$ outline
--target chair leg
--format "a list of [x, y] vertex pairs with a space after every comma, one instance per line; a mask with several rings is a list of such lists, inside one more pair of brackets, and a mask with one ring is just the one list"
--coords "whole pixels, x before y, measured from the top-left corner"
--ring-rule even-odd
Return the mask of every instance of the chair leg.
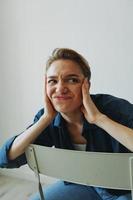
[[130, 160], [130, 182], [131, 190], [131, 194], [132, 200], [133, 200], [133, 157], [131, 157]]
[[37, 161], [34, 149], [33, 147], [30, 147], [30, 149], [29, 153], [31, 158], [32, 158], [33, 170], [37, 179], [38, 184], [38, 188], [40, 196], [40, 198], [41, 200], [45, 200], [42, 188], [40, 180], [40, 174], [39, 173]]
[[44, 193], [43, 192], [41, 183], [39, 181], [38, 186], [38, 188], [40, 196], [40, 198], [41, 200], [45, 200]]

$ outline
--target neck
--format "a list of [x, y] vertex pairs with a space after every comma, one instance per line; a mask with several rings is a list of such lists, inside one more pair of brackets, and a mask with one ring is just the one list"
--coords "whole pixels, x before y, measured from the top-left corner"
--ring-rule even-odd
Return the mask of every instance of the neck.
[[61, 113], [62, 117], [65, 119], [67, 126], [67, 127], [69, 131], [70, 137], [72, 142], [76, 144], [85, 144], [87, 143], [86, 139], [82, 136], [83, 126], [83, 116], [81, 112], [75, 112], [73, 113], [68, 113], [70, 114], [66, 113], [68, 114]]
[[77, 111], [78, 112], [66, 113], [61, 113], [62, 116], [68, 124], [76, 124], [74, 125], [78, 124], [79, 125], [83, 123], [83, 116], [81, 112]]

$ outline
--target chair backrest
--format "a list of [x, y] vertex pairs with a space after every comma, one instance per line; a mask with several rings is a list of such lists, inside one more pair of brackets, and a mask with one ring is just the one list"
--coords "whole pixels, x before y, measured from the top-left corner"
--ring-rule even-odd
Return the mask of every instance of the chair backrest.
[[109, 153], [93, 152], [89, 152], [70, 150], [60, 149], [35, 145], [31, 145], [27, 148], [26, 153], [27, 161], [30, 168], [36, 172], [43, 174], [60, 179], [71, 182], [100, 187], [120, 189], [127, 190], [132, 190], [132, 182], [133, 176], [132, 172], [133, 168], [133, 153]]

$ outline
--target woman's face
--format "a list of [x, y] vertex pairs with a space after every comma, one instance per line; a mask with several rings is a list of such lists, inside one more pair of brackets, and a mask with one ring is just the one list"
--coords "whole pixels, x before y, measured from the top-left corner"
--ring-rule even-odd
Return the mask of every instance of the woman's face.
[[47, 85], [46, 90], [47, 88], [47, 94], [52, 103], [54, 107], [58, 112], [65, 113], [76, 112], [74, 111], [80, 110], [81, 104], [82, 106], [82, 84], [85, 77], [84, 76], [79, 66], [76, 62], [69, 60], [58, 60], [53, 62], [47, 71]]

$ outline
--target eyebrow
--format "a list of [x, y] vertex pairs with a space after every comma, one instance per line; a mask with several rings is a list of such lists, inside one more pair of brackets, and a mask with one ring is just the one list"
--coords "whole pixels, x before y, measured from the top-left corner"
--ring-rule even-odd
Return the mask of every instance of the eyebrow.
[[[63, 77], [67, 78], [71, 77], [75, 77], [79, 78], [81, 76], [77, 74], [69, 74]], [[57, 78], [57, 76], [49, 76], [46, 78]]]
[[66, 75], [66, 77], [79, 77], [79, 75], [77, 74], [68, 74], [70, 75]]

